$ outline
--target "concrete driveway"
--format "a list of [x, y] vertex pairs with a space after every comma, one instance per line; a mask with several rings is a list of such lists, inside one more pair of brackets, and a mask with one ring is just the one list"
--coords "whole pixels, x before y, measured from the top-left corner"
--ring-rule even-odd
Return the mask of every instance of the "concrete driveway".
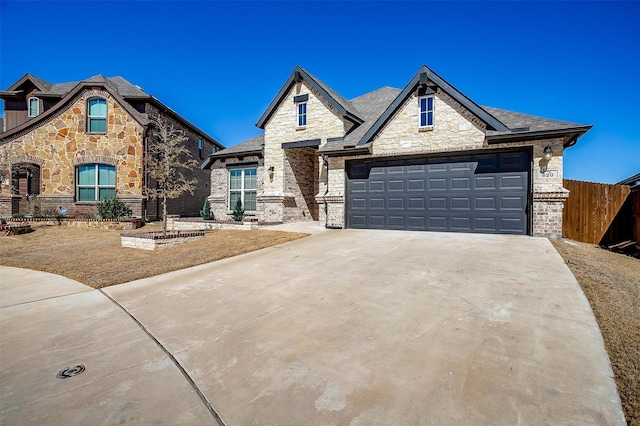
[[[242, 256], [105, 289], [104, 294], [77, 284], [54, 296], [17, 297], [16, 286], [24, 287], [11, 268], [3, 268], [0, 297], [0, 424], [120, 424], [124, 423], [205, 424], [220, 420], [228, 425], [290, 425], [527, 424], [624, 425], [624, 420], [609, 361], [593, 313], [573, 276], [546, 238], [416, 232], [335, 230]], [[65, 380], [54, 378], [60, 368], [83, 363], [87, 371]]]

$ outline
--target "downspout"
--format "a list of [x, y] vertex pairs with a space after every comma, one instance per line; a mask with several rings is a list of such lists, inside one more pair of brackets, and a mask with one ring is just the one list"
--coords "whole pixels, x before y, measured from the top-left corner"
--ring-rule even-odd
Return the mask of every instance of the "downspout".
[[328, 228], [328, 205], [327, 198], [326, 198], [329, 191], [329, 164], [326, 155], [322, 155], [323, 165], [323, 167], [326, 167], [326, 187], [325, 192], [323, 195], [323, 200], [325, 212], [325, 228]]
[[147, 186], [149, 182], [148, 172], [146, 163], [148, 156], [148, 149], [150, 136], [149, 134], [151, 130], [148, 124], [143, 127], [143, 142], [144, 146], [143, 155], [142, 165], [143, 169], [143, 193], [146, 198], [144, 205], [143, 217], [146, 223], [148, 219], [147, 208], [149, 199], [148, 194]]

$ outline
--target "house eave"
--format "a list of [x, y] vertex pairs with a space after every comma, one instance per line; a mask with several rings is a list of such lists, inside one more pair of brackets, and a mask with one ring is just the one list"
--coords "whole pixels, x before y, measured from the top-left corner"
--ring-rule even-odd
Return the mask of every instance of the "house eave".
[[507, 143], [514, 142], [521, 142], [531, 140], [540, 140], [558, 138], [563, 138], [563, 147], [566, 148], [575, 145], [577, 139], [583, 135], [593, 127], [590, 125], [586, 125], [573, 128], [535, 131], [519, 132], [500, 132], [486, 135], [487, 144]]
[[200, 165], [200, 169], [204, 170], [210, 168], [216, 160], [220, 159], [223, 160], [229, 158], [241, 158], [249, 156], [256, 156], [259, 158], [263, 157], [263, 150], [254, 150], [250, 151], [227, 153], [220, 153], [212, 154]]

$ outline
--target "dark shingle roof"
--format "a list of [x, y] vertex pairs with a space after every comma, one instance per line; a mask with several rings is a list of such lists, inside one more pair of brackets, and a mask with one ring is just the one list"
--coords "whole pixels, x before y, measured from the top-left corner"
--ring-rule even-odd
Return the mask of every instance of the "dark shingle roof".
[[271, 102], [256, 124], [257, 127], [263, 129], [277, 107], [288, 93], [291, 86], [301, 79], [305, 80], [311, 87], [315, 90], [330, 104], [335, 108], [348, 120], [355, 123], [363, 123], [360, 114], [352, 104], [315, 77], [311, 75], [300, 66], [296, 67]]
[[344, 138], [331, 140], [326, 143], [319, 151], [320, 153], [341, 150], [348, 146], [355, 146], [368, 131], [378, 118], [380, 117], [402, 90], [386, 86], [355, 98], [350, 101], [353, 106], [360, 112], [364, 121], [361, 125], [357, 126], [348, 134]]
[[223, 157], [228, 155], [226, 154], [232, 154], [252, 152], [261, 151], [264, 145], [264, 135], [260, 135], [235, 145], [231, 147], [217, 152], [210, 156], [217, 157]]
[[632, 176], [617, 183], [617, 185], [621, 185], [636, 186], [640, 186], [640, 173], [637, 174]]
[[363, 118], [359, 111], [352, 103], [336, 92], [316, 77], [307, 72], [306, 70], [302, 69], [312, 79], [324, 90], [333, 98], [334, 98], [337, 103], [341, 105], [348, 114], [355, 117]]
[[[511, 130], [516, 129], [522, 129], [527, 128], [531, 131], [540, 131], [566, 129], [584, 126], [580, 124], [556, 120], [505, 110], [491, 107], [483, 106], [482, 108], [494, 116], [503, 123]], [[492, 132], [488, 130], [487, 134], [491, 134]]]
[[205, 169], [210, 167], [217, 158], [225, 158], [251, 154], [262, 155], [264, 144], [264, 135], [259, 135], [248, 140], [242, 142], [235, 145], [212, 154], [201, 164], [200, 168]]

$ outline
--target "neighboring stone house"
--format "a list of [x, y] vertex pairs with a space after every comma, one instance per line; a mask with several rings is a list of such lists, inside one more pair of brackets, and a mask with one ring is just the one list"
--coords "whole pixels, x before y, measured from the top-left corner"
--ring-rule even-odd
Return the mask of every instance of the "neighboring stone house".
[[[161, 117], [183, 130], [188, 138], [187, 147], [193, 158], [203, 160], [224, 146], [139, 87], [120, 77], [105, 78], [101, 74], [79, 82], [52, 84], [27, 73], [5, 91], [0, 91], [0, 96], [4, 101], [4, 126], [0, 135], [0, 149], [2, 153], [2, 191], [0, 195], [0, 217], [6, 217], [16, 213], [32, 213], [35, 208], [44, 212], [64, 207], [71, 216], [90, 215], [96, 212], [96, 205], [99, 200], [114, 195], [131, 206], [133, 216], [155, 218], [161, 210], [159, 200], [148, 200], [143, 189], [155, 183], [146, 174], [144, 158], [147, 147], [154, 141], [152, 130], [156, 118]], [[186, 194], [168, 202], [168, 212], [176, 214], [197, 214], [209, 192], [210, 172], [197, 167], [184, 173], [189, 179], [197, 178], [198, 183], [195, 195]]]
[[299, 66], [295, 68], [257, 123], [264, 134], [211, 155], [201, 166], [211, 170], [211, 205], [216, 217], [226, 217], [239, 197], [243, 202], [247, 215], [263, 222], [319, 221], [329, 228], [399, 229], [540, 235], [561, 235], [563, 202], [569, 193], [562, 186], [564, 149], [573, 145], [591, 126], [547, 119], [478, 105], [424, 65], [402, 90], [386, 86], [348, 101]]

